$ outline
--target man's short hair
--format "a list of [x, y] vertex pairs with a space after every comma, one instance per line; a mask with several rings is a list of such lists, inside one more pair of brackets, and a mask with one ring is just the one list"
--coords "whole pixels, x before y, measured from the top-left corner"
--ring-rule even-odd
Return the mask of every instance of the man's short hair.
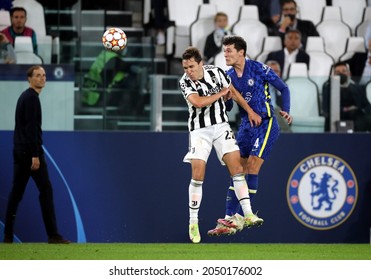
[[202, 60], [202, 56], [200, 52], [197, 48], [193, 47], [188, 47], [184, 52], [182, 55], [182, 59], [185, 60], [189, 60], [193, 58], [198, 63], [200, 63]]
[[227, 18], [228, 20], [228, 15], [226, 13], [222, 12], [217, 12], [215, 16], [214, 17], [214, 22], [216, 22], [217, 18], [222, 16]]
[[15, 12], [19, 11], [23, 11], [27, 17], [27, 12], [25, 8], [21, 7], [13, 7], [10, 11], [10, 17], [12, 17], [14, 13]]
[[42, 68], [42, 66], [40, 65], [35, 65], [31, 66], [29, 69], [28, 67], [27, 73], [27, 77], [29, 78], [33, 76], [33, 72], [38, 69]]
[[225, 36], [222, 41], [223, 46], [227, 45], [231, 45], [234, 44], [235, 49], [238, 51], [243, 50], [244, 52], [244, 56], [246, 56], [247, 47], [247, 43], [246, 42], [241, 36], [233, 35], [228, 35], [230, 36]]

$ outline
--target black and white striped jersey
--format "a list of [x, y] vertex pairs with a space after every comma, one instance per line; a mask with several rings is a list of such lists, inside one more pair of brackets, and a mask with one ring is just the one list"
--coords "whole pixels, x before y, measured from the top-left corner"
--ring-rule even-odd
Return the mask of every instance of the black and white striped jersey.
[[209, 96], [219, 92], [225, 87], [229, 87], [231, 82], [229, 78], [222, 69], [213, 65], [204, 65], [204, 76], [201, 80], [193, 81], [185, 73], [179, 81], [179, 86], [184, 97], [187, 102], [189, 111], [188, 127], [190, 131], [219, 123], [228, 122], [228, 118], [224, 101], [222, 97], [212, 104], [202, 108], [196, 108], [188, 101], [188, 97], [192, 94], [199, 94], [199, 96]]

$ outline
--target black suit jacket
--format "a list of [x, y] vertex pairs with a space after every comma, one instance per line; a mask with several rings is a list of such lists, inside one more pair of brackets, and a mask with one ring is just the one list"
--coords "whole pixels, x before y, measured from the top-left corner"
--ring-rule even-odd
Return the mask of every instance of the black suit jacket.
[[[272, 52], [268, 54], [266, 61], [273, 60], [277, 61], [280, 65], [282, 72], [284, 68], [285, 56], [284, 50], [280, 50], [278, 51]], [[309, 56], [306, 52], [300, 49], [296, 57], [296, 62], [301, 62], [306, 63], [308, 68], [309, 68], [310, 57]]]
[[349, 64], [349, 65], [353, 80], [357, 82], [359, 82], [362, 76], [364, 69], [366, 61], [368, 58], [368, 53], [364, 52], [365, 53], [358, 52], [354, 54], [351, 59], [344, 61]]

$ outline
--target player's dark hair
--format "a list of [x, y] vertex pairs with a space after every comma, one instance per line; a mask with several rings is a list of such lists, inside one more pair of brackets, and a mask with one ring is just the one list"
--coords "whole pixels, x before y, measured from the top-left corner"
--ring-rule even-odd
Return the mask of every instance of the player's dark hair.
[[34, 69], [35, 70], [42, 68], [42, 66], [40, 65], [33, 65], [35, 66], [30, 66], [32, 67], [28, 68], [27, 73], [27, 77], [29, 78], [33, 76]]
[[225, 36], [222, 41], [223, 46], [232, 45], [234, 44], [235, 49], [238, 51], [243, 50], [244, 52], [244, 56], [246, 55], [247, 45], [246, 41], [240, 36], [234, 35], [228, 35], [230, 36]]
[[185, 60], [189, 60], [193, 58], [198, 63], [200, 63], [202, 61], [202, 57], [200, 52], [197, 48], [193, 47], [188, 47], [184, 52], [182, 56], [182, 59]]
[[14, 13], [15, 12], [22, 11], [26, 14], [24, 15], [27, 16], [27, 12], [25, 8], [21, 7], [13, 7], [10, 11], [10, 17], [12, 17]]

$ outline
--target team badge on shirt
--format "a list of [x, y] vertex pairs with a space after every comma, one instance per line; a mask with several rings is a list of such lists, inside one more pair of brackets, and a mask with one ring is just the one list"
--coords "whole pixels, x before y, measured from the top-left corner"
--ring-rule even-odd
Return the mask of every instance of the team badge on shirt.
[[253, 79], [249, 79], [248, 81], [248, 85], [251, 86], [253, 86], [255, 82]]
[[353, 171], [349, 165], [343, 160], [335, 155], [327, 154], [314, 154], [302, 160], [295, 168], [292, 172], [287, 184], [287, 199], [290, 210], [296, 219], [305, 226], [317, 230], [326, 230], [337, 227], [347, 220], [355, 207], [357, 201], [358, 189], [357, 181]]

